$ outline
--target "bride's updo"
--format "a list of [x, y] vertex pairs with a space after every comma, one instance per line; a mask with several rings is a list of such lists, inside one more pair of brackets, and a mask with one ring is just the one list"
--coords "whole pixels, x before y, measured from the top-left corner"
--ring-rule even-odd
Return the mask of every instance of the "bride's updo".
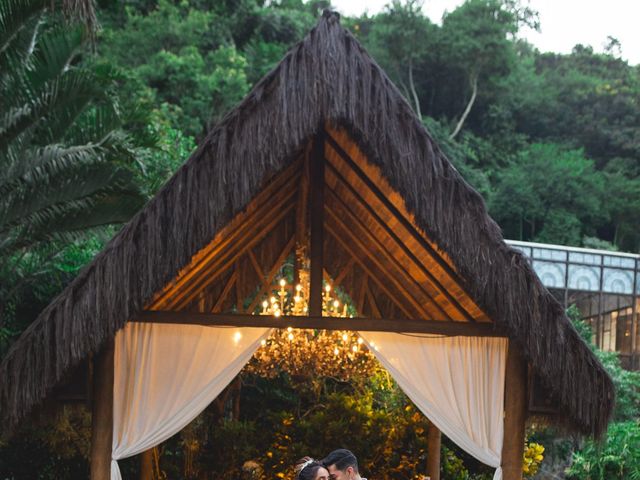
[[320, 462], [308, 456], [305, 456], [297, 461], [295, 465], [295, 480], [312, 480], [315, 478], [316, 474], [320, 468], [324, 468], [324, 465]]

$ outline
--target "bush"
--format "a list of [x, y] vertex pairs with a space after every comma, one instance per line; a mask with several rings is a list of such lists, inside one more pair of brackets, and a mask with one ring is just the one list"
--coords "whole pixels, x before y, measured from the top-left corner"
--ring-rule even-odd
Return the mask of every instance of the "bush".
[[566, 471], [568, 478], [579, 480], [602, 480], [621, 479], [636, 480], [640, 479], [640, 423], [636, 421], [629, 421], [625, 422], [612, 423], [608, 430], [605, 444], [599, 444], [593, 441], [588, 441], [582, 449], [573, 454], [573, 464]]

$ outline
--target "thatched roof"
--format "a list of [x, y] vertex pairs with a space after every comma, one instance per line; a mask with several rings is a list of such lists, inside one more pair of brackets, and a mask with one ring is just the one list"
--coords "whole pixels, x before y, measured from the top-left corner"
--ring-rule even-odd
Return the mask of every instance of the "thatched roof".
[[145, 308], [236, 215], [240, 214], [270, 178], [288, 168], [315, 133], [326, 125], [344, 128], [403, 200], [416, 225], [448, 256], [464, 283], [465, 291], [496, 326], [505, 330], [553, 392], [574, 430], [597, 435], [605, 430], [615, 402], [612, 380], [569, 322], [560, 304], [548, 293], [523, 255], [506, 245], [499, 228], [488, 215], [481, 196], [469, 186], [446, 159], [398, 90], [352, 35], [341, 27], [337, 14], [325, 13], [317, 25], [210, 133], [187, 162], [137, 216], [133, 218], [81, 274], [39, 316], [6, 355], [0, 367], [0, 413], [3, 425], [13, 425], [40, 402], [72, 367], [95, 352], [127, 322]]

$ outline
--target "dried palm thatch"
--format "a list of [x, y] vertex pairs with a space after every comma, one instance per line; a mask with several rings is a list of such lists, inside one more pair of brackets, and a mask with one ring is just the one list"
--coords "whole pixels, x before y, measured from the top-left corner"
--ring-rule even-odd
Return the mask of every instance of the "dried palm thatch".
[[267, 180], [290, 163], [293, 156], [326, 123], [346, 128], [406, 203], [418, 226], [450, 256], [466, 283], [466, 291], [521, 350], [553, 392], [574, 430], [599, 436], [605, 429], [614, 406], [614, 391], [611, 379], [569, 322], [561, 306], [543, 286], [524, 257], [504, 243], [499, 227], [492, 221], [479, 194], [467, 184], [447, 160], [394, 85], [353, 36], [340, 26], [337, 14], [325, 13], [315, 28], [285, 56], [279, 65], [256, 85], [244, 101], [211, 130], [196, 152], [144, 209], [134, 217], [82, 273], [45, 310], [23, 334], [0, 365], [0, 409], [3, 425], [14, 425], [56, 385], [66, 371], [91, 354], [146, 305], [237, 213], [241, 211]]

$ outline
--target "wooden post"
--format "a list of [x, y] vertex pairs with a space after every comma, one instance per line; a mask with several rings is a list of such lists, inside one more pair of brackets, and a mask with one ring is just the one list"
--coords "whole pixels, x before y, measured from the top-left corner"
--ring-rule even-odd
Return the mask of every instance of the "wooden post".
[[320, 132], [316, 136], [312, 149], [310, 161], [310, 256], [310, 278], [309, 307], [309, 315], [322, 317], [322, 289], [323, 271], [324, 203], [324, 146], [325, 138], [324, 133]]
[[139, 480], [153, 480], [153, 447], [139, 454], [140, 462], [140, 471]]
[[432, 423], [430, 423], [428, 429], [428, 444], [427, 467], [427, 476], [432, 480], [440, 480], [440, 466], [441, 444], [441, 431]]
[[92, 396], [92, 435], [90, 469], [90, 480], [110, 480], [112, 452], [113, 412], [114, 357], [114, 340], [110, 339], [105, 344], [102, 349], [94, 358]]
[[525, 426], [527, 410], [527, 364], [514, 342], [510, 340], [506, 364], [505, 387], [504, 432], [504, 438], [502, 452], [502, 458], [503, 480], [522, 480], [522, 473], [525, 433]]

